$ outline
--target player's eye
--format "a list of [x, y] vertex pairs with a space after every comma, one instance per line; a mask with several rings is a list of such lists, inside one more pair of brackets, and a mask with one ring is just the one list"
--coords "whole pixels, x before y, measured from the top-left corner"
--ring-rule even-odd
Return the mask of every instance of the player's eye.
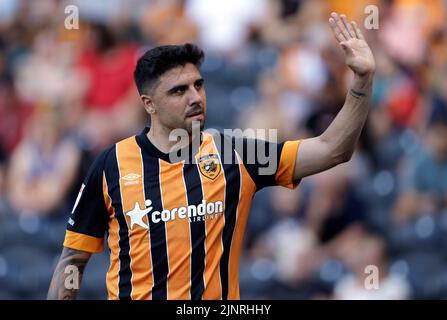
[[173, 90], [172, 93], [176, 95], [181, 95], [185, 93], [186, 89], [185, 87], [181, 86], [182, 87], [178, 87]]
[[202, 88], [204, 84], [203, 80], [198, 80], [200, 81], [195, 82], [195, 88], [198, 90]]

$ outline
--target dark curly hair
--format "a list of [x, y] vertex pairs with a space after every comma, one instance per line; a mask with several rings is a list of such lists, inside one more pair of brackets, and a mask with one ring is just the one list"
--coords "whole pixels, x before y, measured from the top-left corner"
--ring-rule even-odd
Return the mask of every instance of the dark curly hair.
[[191, 63], [199, 69], [204, 59], [204, 51], [194, 44], [187, 43], [182, 45], [168, 45], [156, 47], [147, 51], [144, 55], [139, 58], [134, 73], [134, 78], [138, 91], [140, 95], [147, 93], [154, 89], [160, 76], [166, 72], [179, 66], [183, 66], [187, 63]]

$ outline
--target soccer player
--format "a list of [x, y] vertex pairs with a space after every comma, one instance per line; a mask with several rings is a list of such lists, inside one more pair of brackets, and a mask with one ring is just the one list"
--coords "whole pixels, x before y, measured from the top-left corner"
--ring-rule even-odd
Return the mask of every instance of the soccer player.
[[[206, 99], [204, 81], [198, 69], [205, 55], [198, 47], [191, 44], [159, 47], [149, 50], [138, 61], [134, 76], [145, 109], [151, 118], [151, 126], [138, 135], [123, 140], [101, 153], [92, 165], [79, 194], [68, 222], [63, 251], [53, 276], [48, 295], [49, 299], [75, 299], [78, 289], [66, 285], [67, 277], [74, 274], [66, 271], [76, 269], [80, 279], [91, 254], [103, 250], [104, 235], [108, 233], [107, 239], [110, 250], [110, 264], [106, 278], [109, 299], [239, 299], [238, 267], [245, 225], [254, 193], [264, 187], [278, 185], [294, 189], [302, 178], [331, 168], [350, 159], [368, 113], [375, 63], [372, 53], [355, 21], [349, 23], [345, 16], [332, 13], [329, 22], [335, 37], [345, 53], [345, 61], [355, 75], [342, 109], [324, 133], [314, 138], [279, 143], [265, 142], [256, 145], [255, 152], [245, 152], [254, 140], [203, 131], [206, 114]], [[267, 148], [269, 158], [276, 159], [270, 172], [258, 154], [261, 147]], [[187, 137], [179, 142], [169, 140], [170, 132], [183, 128]], [[193, 123], [199, 123], [198, 134], [193, 129]]]

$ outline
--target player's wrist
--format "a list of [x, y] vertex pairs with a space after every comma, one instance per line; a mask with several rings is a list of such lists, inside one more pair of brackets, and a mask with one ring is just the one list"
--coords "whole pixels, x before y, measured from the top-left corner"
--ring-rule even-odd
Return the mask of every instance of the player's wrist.
[[354, 78], [351, 86], [350, 89], [352, 91], [361, 93], [365, 95], [369, 95], [372, 85], [374, 75], [374, 71], [364, 74], [360, 75], [358, 74], [354, 74]]
[[375, 72], [374, 70], [371, 70], [361, 74], [358, 73], [354, 73], [354, 83], [358, 82], [359, 83], [366, 83], [371, 82], [374, 76]]

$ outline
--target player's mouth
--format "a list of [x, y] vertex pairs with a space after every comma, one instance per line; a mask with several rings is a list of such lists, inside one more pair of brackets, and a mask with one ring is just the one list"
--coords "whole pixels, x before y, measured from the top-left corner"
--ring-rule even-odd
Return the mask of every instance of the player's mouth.
[[196, 110], [198, 111], [193, 111], [189, 113], [187, 113], [186, 117], [189, 118], [194, 119], [203, 118], [203, 114], [202, 110]]
[[196, 114], [188, 117], [187, 118], [192, 120], [193, 121], [203, 122], [204, 121], [204, 117], [203, 113], [198, 113], [200, 114]]

